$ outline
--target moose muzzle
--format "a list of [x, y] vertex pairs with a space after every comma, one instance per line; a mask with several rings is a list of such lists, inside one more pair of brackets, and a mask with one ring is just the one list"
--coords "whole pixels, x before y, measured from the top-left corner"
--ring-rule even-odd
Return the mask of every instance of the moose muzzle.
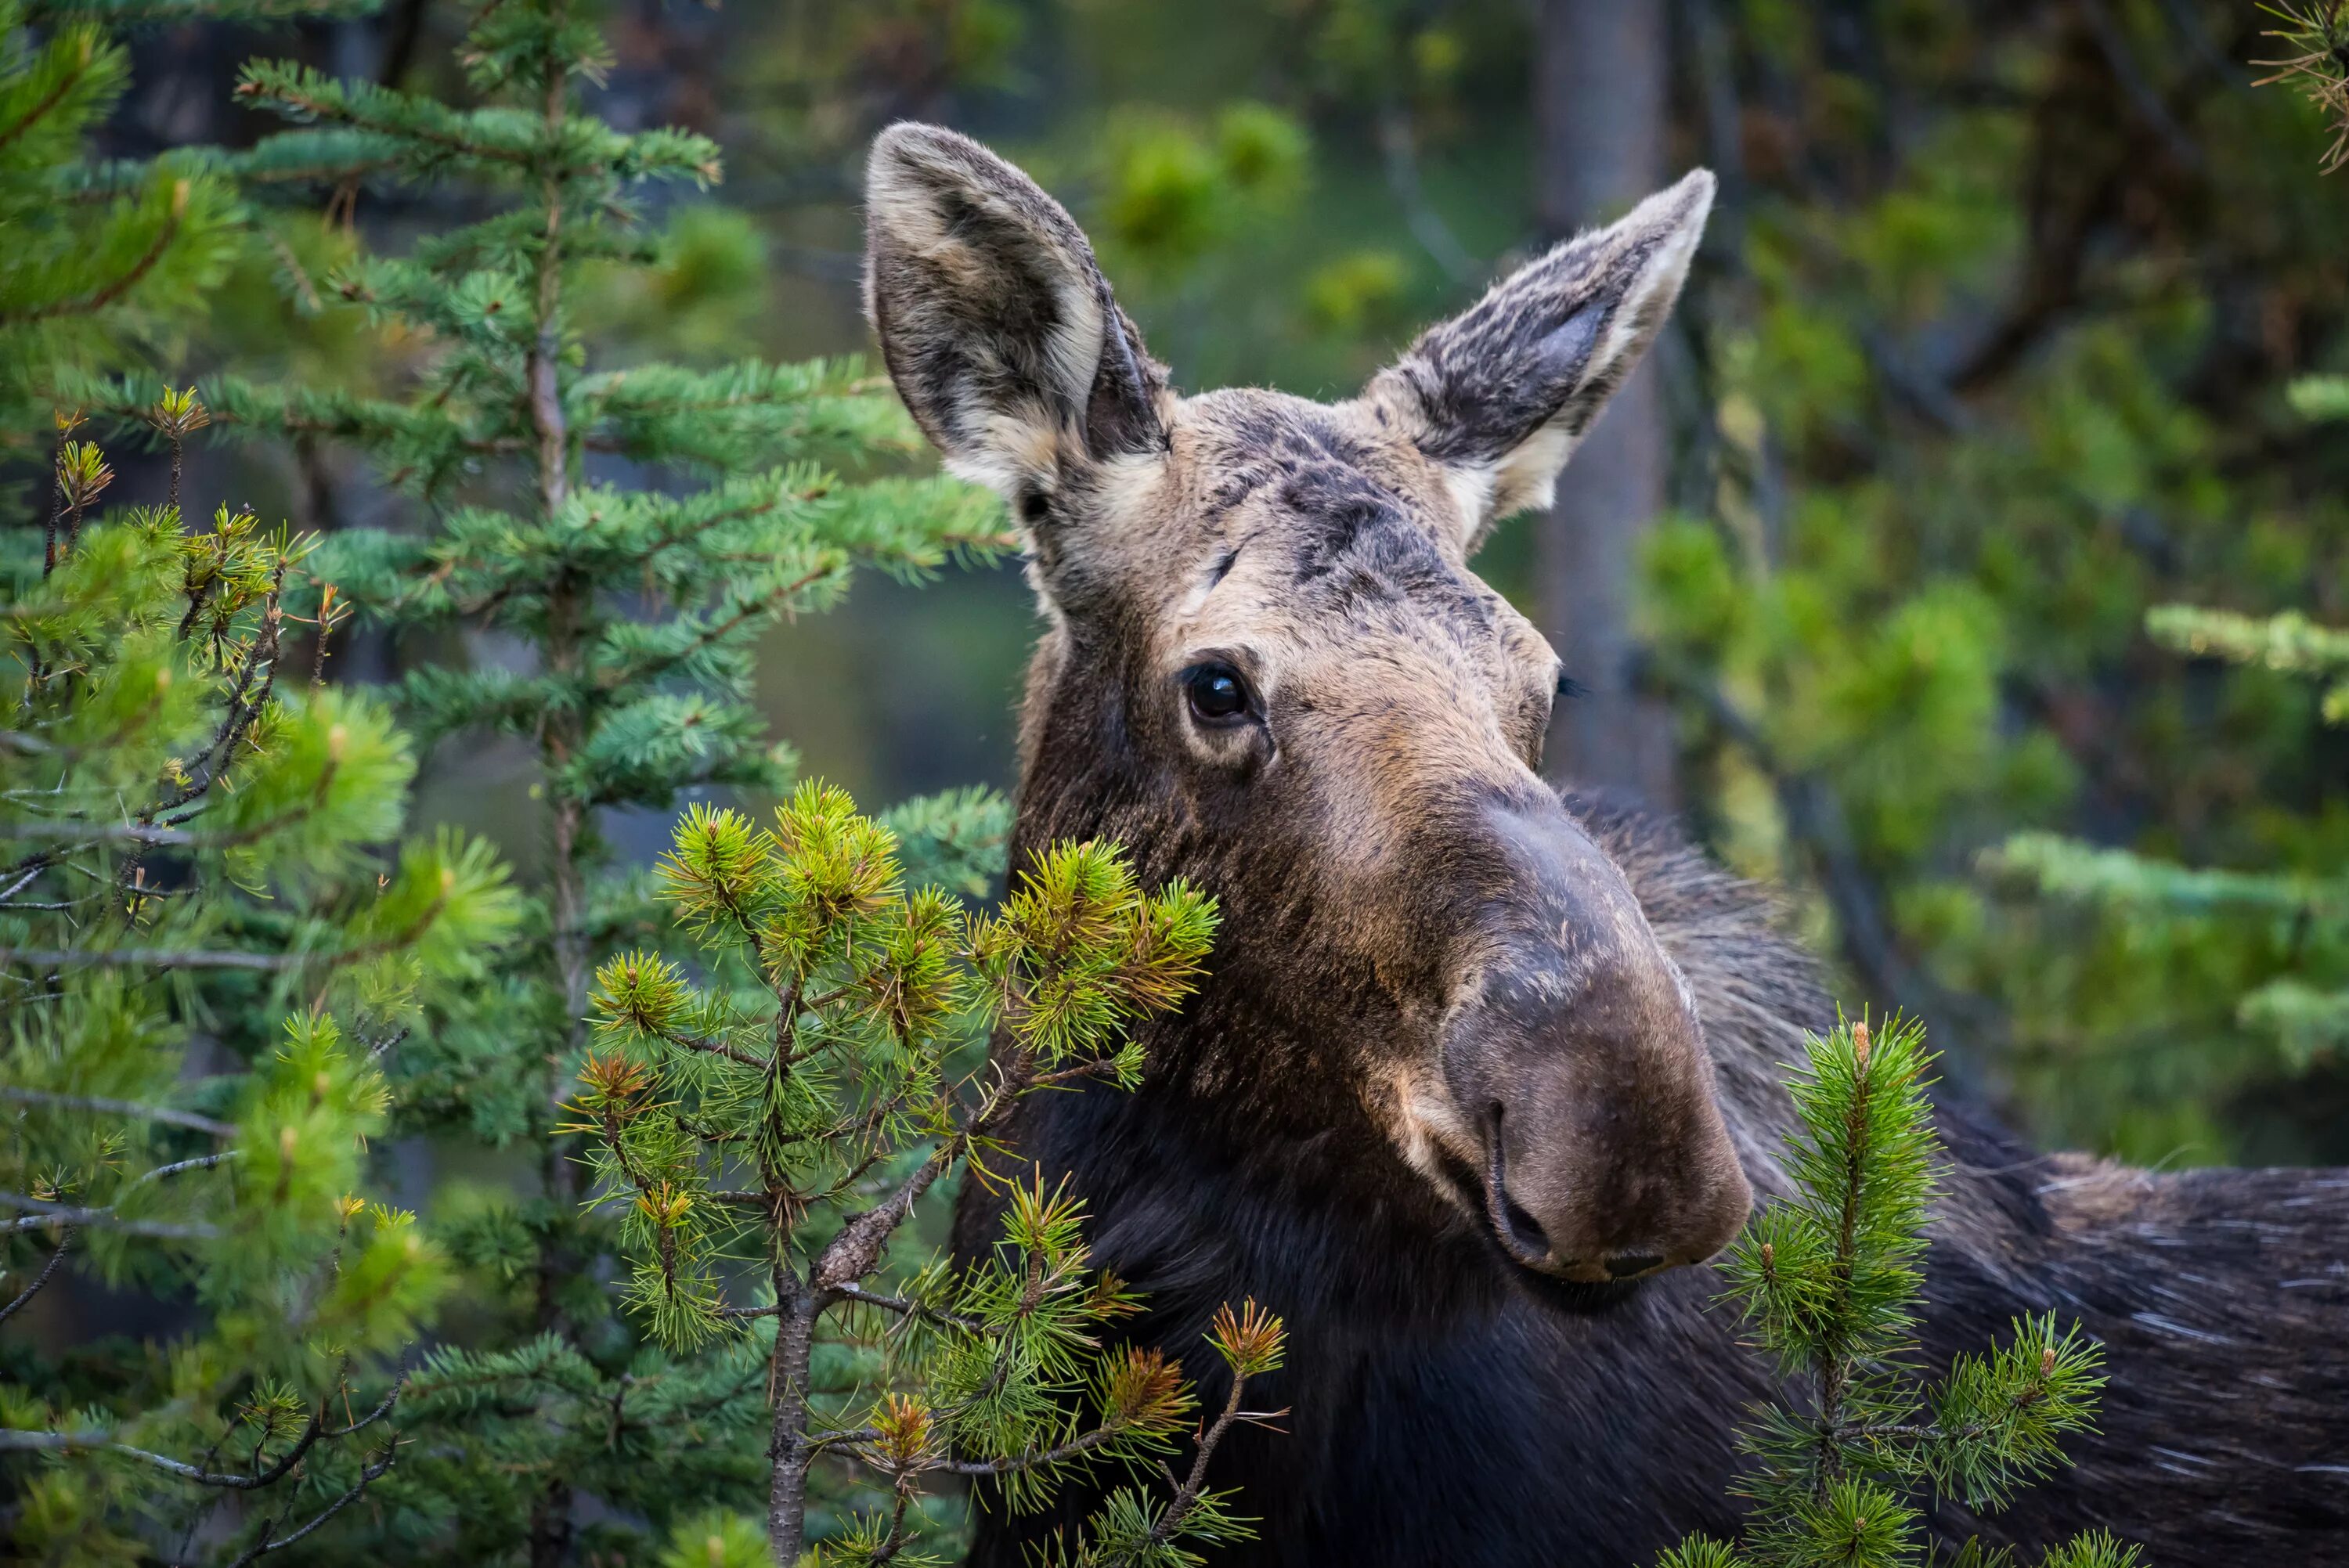
[[1711, 1061], [1686, 988], [1650, 928], [1623, 874], [1554, 799], [1492, 804], [1478, 826], [1495, 860], [1491, 892], [1471, 921], [1463, 998], [1444, 1026], [1444, 1073], [1455, 1107], [1482, 1140], [1482, 1204], [1495, 1237], [1511, 1259], [1531, 1271], [1579, 1284], [1604, 1284], [1709, 1258], [1745, 1222], [1753, 1195], [1715, 1101]]

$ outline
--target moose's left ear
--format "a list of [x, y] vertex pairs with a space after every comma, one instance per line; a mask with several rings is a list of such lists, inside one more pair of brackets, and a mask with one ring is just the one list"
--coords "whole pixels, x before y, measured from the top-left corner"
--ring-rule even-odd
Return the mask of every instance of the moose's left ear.
[[1467, 312], [1424, 333], [1398, 361], [1373, 379], [1365, 396], [1393, 412], [1424, 454], [1444, 469], [1464, 515], [1470, 550], [1498, 518], [1551, 502], [1555, 480], [1582, 434], [1654, 340], [1682, 285], [1710, 210], [1716, 184], [1710, 171], [1699, 170], [1646, 200], [1619, 222], [1562, 242], [1498, 284]]
[[958, 473], [994, 486], [1027, 515], [1071, 468], [1157, 450], [1164, 439], [1159, 401], [1165, 390], [1164, 368], [1149, 359], [1132, 324], [1118, 308], [1084, 236], [1064, 210], [1027, 176], [974, 141], [941, 127], [899, 122], [876, 138], [868, 164], [866, 303], [894, 381], [912, 414]]

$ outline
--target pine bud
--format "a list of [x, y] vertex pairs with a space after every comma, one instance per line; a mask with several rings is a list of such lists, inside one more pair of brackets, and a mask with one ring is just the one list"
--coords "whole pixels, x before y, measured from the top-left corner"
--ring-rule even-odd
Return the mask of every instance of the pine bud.
[[2053, 1346], [2048, 1346], [2043, 1349], [2040, 1370], [2043, 1378], [2051, 1376], [2056, 1364], [2056, 1352]]
[[343, 761], [347, 749], [347, 733], [346, 725], [338, 723], [331, 727], [327, 735], [326, 747], [329, 764], [338, 765]]
[[1870, 1035], [1868, 1024], [1864, 1019], [1854, 1024], [1851, 1028], [1851, 1037], [1856, 1062], [1859, 1070], [1864, 1073], [1868, 1066], [1871, 1044]]
[[298, 1140], [298, 1135], [295, 1128], [290, 1125], [282, 1129], [278, 1142], [282, 1159], [291, 1161]]
[[1764, 1277], [1775, 1277], [1775, 1248], [1773, 1243], [1765, 1242], [1762, 1244], [1760, 1255]]

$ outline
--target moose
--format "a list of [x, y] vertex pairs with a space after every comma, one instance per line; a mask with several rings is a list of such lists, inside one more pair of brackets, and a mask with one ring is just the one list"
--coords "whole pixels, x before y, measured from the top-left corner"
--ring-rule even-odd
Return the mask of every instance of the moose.
[[[1785, 1068], [1835, 1014], [1816, 966], [1781, 930], [1771, 902], [1633, 810], [1557, 791], [1538, 772], [1560, 670], [1545, 640], [1467, 564], [1498, 518], [1545, 503], [1580, 436], [1659, 334], [1697, 250], [1714, 188], [1702, 170], [1526, 264], [1339, 404], [1247, 388], [1180, 396], [1144, 348], [1070, 215], [1023, 173], [958, 133], [904, 123], [880, 136], [869, 159], [866, 304], [895, 387], [953, 470], [999, 490], [1023, 529], [1044, 628], [1025, 683], [1014, 859], [1070, 838], [1121, 841], [1149, 880], [1187, 877], [1219, 898], [1224, 918], [1210, 977], [1178, 1016], [1144, 1026], [1150, 1068], [1140, 1092], [1058, 1092], [1024, 1102], [1013, 1145], [1087, 1200], [1096, 1257], [1147, 1296], [1133, 1333], [1177, 1355], [1220, 1398], [1200, 1336], [1217, 1304], [1251, 1295], [1288, 1319], [1292, 1359], [1262, 1390], [1284, 1432], [1239, 1429], [1216, 1455], [1215, 1483], [1242, 1486], [1259, 1536], [1221, 1555], [1235, 1565], [1642, 1564], [1690, 1530], [1733, 1531], [1733, 1427], [1770, 1379], [1701, 1267], [1785, 1181]], [[2349, 1563], [2349, 1172], [2143, 1171], [2072, 1154], [2033, 1155], [1971, 1104], [1944, 1094], [1935, 1111], [1951, 1158], [1928, 1264], [1927, 1359], [1986, 1346], [2026, 1311], [2076, 1320], [2105, 1346], [2111, 1386], [2072, 1467], [1993, 1518], [1944, 1507], [1937, 1528], [2032, 1545], [2102, 1523], [2166, 1563]], [[1041, 1517], [983, 1512], [974, 1562], [1006, 1565], [1092, 1501], [1077, 1487]], [[996, 1216], [975, 1183], [956, 1219], [958, 1251], [988, 1245]]]

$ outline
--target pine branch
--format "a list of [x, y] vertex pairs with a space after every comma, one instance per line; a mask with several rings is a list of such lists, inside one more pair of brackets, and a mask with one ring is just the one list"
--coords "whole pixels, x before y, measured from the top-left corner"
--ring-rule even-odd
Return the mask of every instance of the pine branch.
[[0, 1085], [0, 1099], [126, 1117], [202, 1132], [216, 1138], [234, 1138], [239, 1132], [233, 1124], [178, 1109], [105, 1097], [62, 1093]]
[[4, 1324], [32, 1299], [50, 1280], [63, 1261], [71, 1244], [71, 1233], [67, 1232], [58, 1241], [47, 1263], [32, 1281], [4, 1306], [0, 1306], [0, 1324]]
[[235, 1559], [230, 1568], [241, 1568], [266, 1554], [290, 1547], [301, 1542], [363, 1495], [370, 1485], [392, 1469], [396, 1459], [397, 1440], [385, 1447], [380, 1459], [363, 1466], [358, 1480], [288, 1536], [274, 1536], [274, 1522], [265, 1522], [255, 1544]]
[[968, 1315], [945, 1312], [920, 1301], [868, 1291], [860, 1284], [851, 1283], [836, 1287], [833, 1294], [840, 1299], [855, 1304], [872, 1306], [902, 1316], [917, 1316], [934, 1325], [976, 1334], [986, 1332], [987, 1326], [982, 1319]]
[[326, 1403], [322, 1398], [293, 1445], [270, 1466], [251, 1473], [213, 1471], [119, 1441], [109, 1434], [97, 1431], [56, 1432], [0, 1428], [0, 1451], [66, 1451], [98, 1449], [138, 1460], [181, 1480], [212, 1488], [247, 1491], [262, 1490], [286, 1477], [318, 1441], [350, 1435], [388, 1417], [401, 1397], [406, 1383], [398, 1381], [381, 1403], [367, 1416], [338, 1429], [326, 1423]]

